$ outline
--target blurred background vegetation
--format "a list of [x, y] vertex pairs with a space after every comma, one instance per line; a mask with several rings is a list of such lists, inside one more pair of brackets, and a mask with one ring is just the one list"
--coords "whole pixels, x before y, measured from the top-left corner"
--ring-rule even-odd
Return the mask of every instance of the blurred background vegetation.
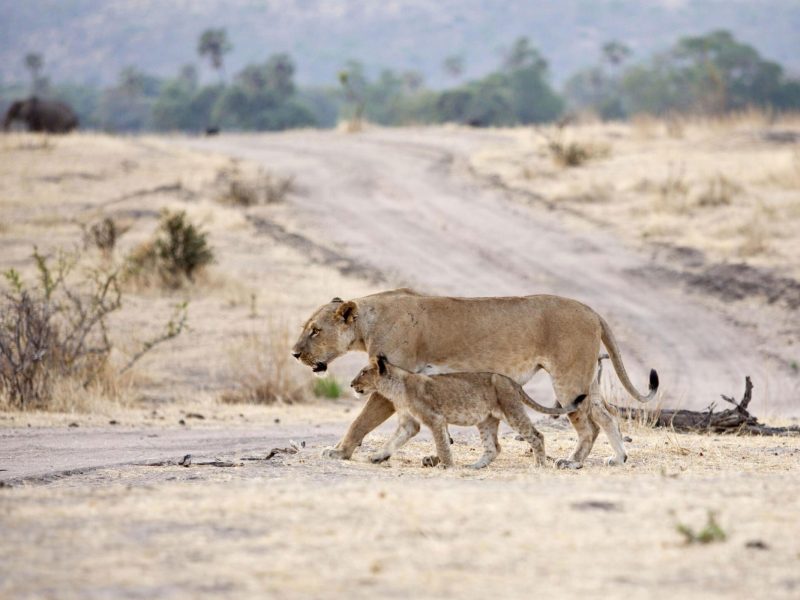
[[[469, 0], [461, 4], [445, 1], [436, 9], [424, 9], [416, 2], [388, 2], [380, 11], [354, 8], [354, 2], [332, 4], [314, 0], [303, 11], [290, 2], [232, 2], [240, 11], [234, 16], [214, 12], [215, 0], [192, 12], [148, 1], [100, 3], [94, 0], [59, 3], [37, 0], [0, 11], [0, 111], [13, 100], [33, 94], [63, 100], [75, 108], [83, 127], [111, 131], [279, 130], [298, 127], [334, 127], [340, 120], [356, 118], [387, 125], [454, 122], [478, 126], [502, 126], [552, 121], [585, 111], [607, 119], [625, 119], [634, 115], [719, 114], [755, 107], [777, 112], [800, 109], [800, 77], [793, 74], [797, 37], [779, 32], [800, 30], [800, 5], [784, 1], [715, 3], [710, 0], [633, 2], [599, 0], [595, 4], [571, 0], [559, 4], [569, 15], [554, 12], [548, 3], [535, 3], [539, 12], [512, 1], [504, 18], [493, 14], [489, 1]], [[89, 58], [75, 56], [79, 42], [53, 44], [53, 35], [78, 36], [83, 32]], [[785, 59], [788, 68], [731, 32], [740, 30]], [[300, 80], [297, 60], [289, 52], [268, 53], [270, 47], [292, 47], [310, 72]], [[425, 29], [410, 24], [415, 14], [425, 10], [430, 23]], [[316, 34], [329, 41], [329, 52], [311, 48]], [[255, 35], [253, 26], [275, 22], [268, 35]], [[671, 26], [689, 31], [706, 30], [680, 37]], [[215, 26], [199, 30], [194, 24], [202, 20]], [[459, 31], [460, 43], [435, 42], [452, 38]], [[115, 5], [119, 13], [109, 15], [107, 4]], [[98, 48], [113, 41], [114, 46], [103, 53]], [[771, 11], [766, 23], [756, 16]], [[562, 36], [554, 36], [553, 27], [561, 27]], [[731, 26], [730, 30], [714, 28], [719, 23]], [[523, 35], [510, 34], [513, 24]], [[532, 33], [524, 35], [526, 18]], [[123, 16], [141, 18], [133, 24]], [[163, 60], [152, 59], [162, 51]]]

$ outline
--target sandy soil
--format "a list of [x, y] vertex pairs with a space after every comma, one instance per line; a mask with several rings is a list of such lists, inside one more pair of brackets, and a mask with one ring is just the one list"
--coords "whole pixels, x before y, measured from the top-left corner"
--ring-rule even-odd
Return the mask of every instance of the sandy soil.
[[[262, 445], [236, 446], [209, 456], [243, 464], [235, 467], [130, 466], [98, 469], [49, 482], [0, 491], [0, 596], [20, 598], [142, 598], [460, 597], [544, 597], [723, 598], [796, 598], [800, 585], [800, 529], [797, 506], [800, 448], [794, 439], [679, 436], [627, 426], [631, 459], [623, 470], [600, 466], [609, 448], [602, 441], [584, 469], [574, 473], [534, 467], [524, 445], [507, 432], [502, 438], [503, 452], [491, 467], [478, 473], [462, 467], [479, 456], [477, 437], [470, 429], [454, 429], [456, 469], [422, 469], [420, 460], [433, 446], [426, 437], [412, 442], [386, 465], [365, 463], [365, 455], [378, 448], [387, 433], [371, 436], [353, 462], [329, 461], [319, 458], [319, 449], [329, 441], [298, 424], [298, 442], [307, 441], [299, 453], [263, 459], [271, 445], [285, 446], [285, 438], [266, 426]], [[571, 430], [563, 421], [541, 420], [549, 455], [563, 456], [574, 442]], [[688, 544], [675, 527], [685, 524], [696, 533], [705, 527], [711, 510], [726, 538], [709, 544]]]

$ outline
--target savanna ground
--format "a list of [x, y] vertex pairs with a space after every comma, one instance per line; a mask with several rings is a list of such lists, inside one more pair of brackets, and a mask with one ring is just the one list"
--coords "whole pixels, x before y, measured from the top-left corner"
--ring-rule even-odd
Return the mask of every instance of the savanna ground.
[[[335, 295], [348, 298], [408, 282], [427, 290], [461, 294], [551, 292], [579, 296], [610, 317], [638, 383], [652, 360], [663, 376], [665, 403], [704, 407], [723, 393], [739, 396], [744, 374], [754, 374], [757, 395], [750, 409], [778, 424], [798, 414], [796, 291], [800, 189], [796, 147], [800, 129], [792, 120], [774, 123], [752, 117], [727, 123], [585, 125], [540, 131], [378, 130], [356, 135], [304, 132], [267, 136], [223, 136], [216, 140], [110, 137], [86, 134], [55, 139], [13, 134], [0, 138], [0, 265], [33, 280], [32, 245], [44, 253], [83, 245], [83, 228], [109, 215], [126, 228], [109, 260], [119, 261], [154, 232], [162, 209], [181, 210], [207, 231], [217, 259], [194, 284], [171, 290], [139, 282], [126, 285], [124, 307], [112, 317], [113, 363], [122, 364], [161, 329], [177, 303], [189, 300], [189, 330], [149, 351], [118, 383], [113, 399], [67, 393], [53, 403], [57, 411], [0, 412], [0, 527], [0, 595], [11, 597], [396, 597], [575, 596], [796, 597], [800, 590], [799, 439], [685, 435], [624, 423], [631, 459], [622, 470], [601, 466], [610, 449], [601, 436], [583, 471], [535, 468], [524, 444], [504, 429], [502, 455], [485, 471], [422, 469], [420, 459], [431, 451], [430, 438], [422, 434], [387, 464], [374, 466], [365, 459], [391, 433], [392, 420], [367, 439], [351, 462], [320, 459], [320, 449], [335, 442], [360, 407], [360, 401], [314, 399], [309, 373], [288, 358], [288, 346], [311, 309]], [[245, 207], [226, 201], [226, 171], [257, 179], [257, 163], [277, 175], [295, 177], [291, 192], [281, 202]], [[550, 457], [568, 455], [575, 438], [566, 420], [538, 419]], [[590, 154], [576, 167], [563, 166], [553, 158], [552, 140], [586, 145]], [[480, 453], [475, 430], [455, 428], [455, 461], [464, 466]], [[264, 405], [225, 403], [222, 398], [245, 398], [263, 381], [283, 400]], [[346, 383], [364, 359], [354, 354], [333, 364], [334, 376]], [[623, 402], [608, 369], [603, 383], [608, 398]], [[759, 286], [724, 271], [742, 263]], [[642, 267], [671, 275], [656, 283], [641, 274]], [[90, 247], [81, 253], [87, 266], [104, 260]], [[538, 394], [548, 394], [545, 377], [530, 386]], [[190, 467], [175, 464], [191, 453]], [[267, 459], [270, 448], [289, 448]]]

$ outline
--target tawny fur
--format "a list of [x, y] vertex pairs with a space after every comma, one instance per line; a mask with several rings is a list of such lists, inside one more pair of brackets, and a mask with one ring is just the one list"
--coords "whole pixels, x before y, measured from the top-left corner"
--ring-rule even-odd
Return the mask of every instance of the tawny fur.
[[[561, 467], [579, 468], [591, 450], [600, 428], [605, 432], [614, 451], [608, 464], [622, 464], [627, 457], [616, 419], [601, 402], [594, 377], [601, 343], [605, 345], [624, 388], [641, 402], [652, 398], [657, 387], [657, 376], [651, 372], [651, 392], [646, 396], [638, 392], [628, 378], [618, 348], [608, 324], [588, 306], [571, 299], [546, 295], [520, 297], [458, 298], [419, 295], [410, 290], [399, 289], [343, 302], [337, 299], [319, 308], [306, 323], [293, 351], [299, 359], [318, 371], [324, 370], [331, 361], [349, 351], [366, 351], [370, 357], [385, 354], [391, 363], [412, 372], [436, 373], [459, 372], [495, 372], [506, 376], [523, 385], [541, 368], [550, 374], [558, 404], [565, 407], [577, 396], [589, 390], [589, 400], [568, 417], [578, 433], [578, 443], [570, 458], [559, 461]], [[349, 458], [365, 436], [394, 413], [394, 406], [379, 394], [374, 393], [339, 444], [325, 453], [329, 457]]]
[[[520, 385], [505, 376], [491, 373], [461, 373], [434, 375], [415, 374], [390, 364], [381, 356], [374, 358], [354, 379], [350, 385], [359, 393], [379, 393], [392, 403], [398, 415], [399, 427], [382, 450], [371, 457], [373, 463], [383, 462], [419, 431], [419, 422], [430, 428], [436, 446], [438, 464], [449, 468], [453, 463], [447, 425], [478, 426], [485, 453], [470, 467], [477, 469], [487, 467], [501, 451], [498, 441], [498, 428], [500, 420], [504, 420], [531, 445], [537, 465], [544, 466], [546, 458], [543, 436], [537, 431], [524, 410], [524, 404], [547, 414], [563, 414], [575, 411], [586, 395], [581, 396], [569, 407], [551, 408], [540, 405], [528, 396]], [[435, 463], [426, 457], [422, 464], [431, 466]]]

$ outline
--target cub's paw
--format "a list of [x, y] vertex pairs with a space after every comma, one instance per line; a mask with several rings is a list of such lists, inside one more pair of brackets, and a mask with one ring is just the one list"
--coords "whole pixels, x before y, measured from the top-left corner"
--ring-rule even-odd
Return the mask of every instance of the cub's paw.
[[487, 467], [489, 463], [484, 461], [478, 461], [476, 462], [471, 464], [467, 466], [467, 468], [475, 470], [479, 470]]
[[440, 464], [440, 460], [438, 456], [425, 456], [422, 460], [422, 467], [435, 467]]
[[385, 451], [382, 451], [375, 454], [371, 455], [369, 459], [371, 463], [375, 464], [379, 464], [384, 462], [388, 460], [391, 456], [391, 454]]
[[580, 469], [584, 466], [582, 463], [573, 460], [567, 459], [558, 459], [556, 462], [556, 468], [561, 469], [571, 469], [575, 470]]
[[627, 454], [622, 461], [618, 460], [616, 456], [607, 457], [605, 461], [606, 466], [613, 467], [618, 466], [622, 466], [626, 461], [627, 463]]
[[323, 458], [343, 460], [347, 460], [351, 457], [342, 450], [335, 447], [330, 447], [322, 450], [321, 455]]

